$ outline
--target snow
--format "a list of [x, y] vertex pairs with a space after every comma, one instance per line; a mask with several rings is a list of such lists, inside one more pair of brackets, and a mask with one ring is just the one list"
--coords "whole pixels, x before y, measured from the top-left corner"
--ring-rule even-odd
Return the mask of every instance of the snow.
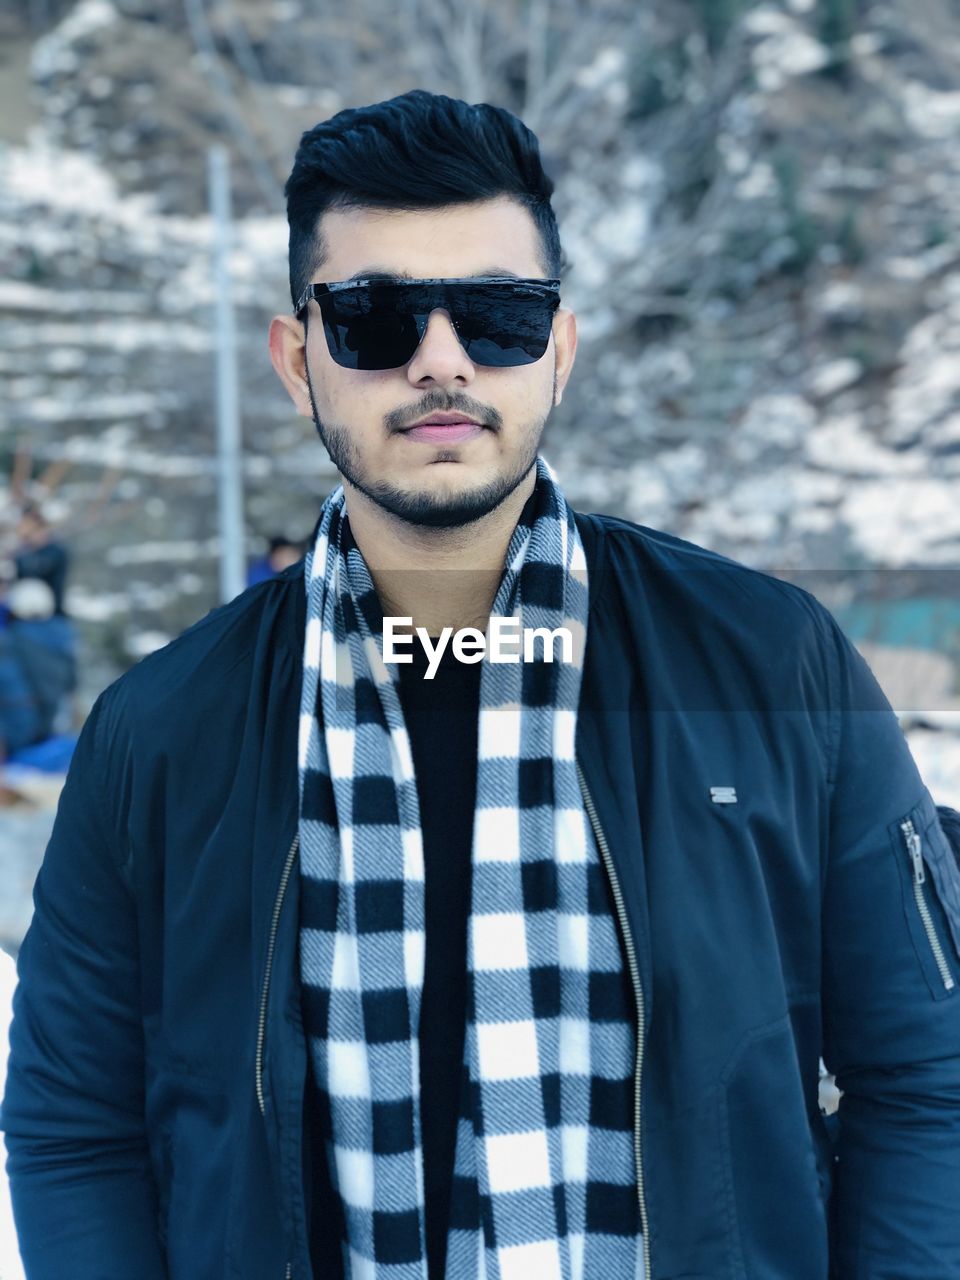
[[44, 37], [36, 41], [33, 47], [31, 60], [33, 75], [42, 81], [60, 73], [75, 71], [79, 61], [78, 52], [73, 46], [93, 34], [113, 24], [118, 17], [117, 10], [106, 0], [80, 0], [66, 16]]
[[154, 197], [146, 195], [127, 195], [121, 199], [115, 182], [107, 171], [92, 156], [52, 144], [40, 127], [34, 127], [29, 133], [26, 147], [0, 147], [0, 178], [7, 200], [100, 218], [125, 221], [132, 226], [140, 219], [156, 216]]
[[791, 15], [765, 4], [747, 12], [743, 20], [744, 29], [761, 38], [751, 52], [758, 85], [764, 92], [778, 92], [790, 78], [815, 72], [829, 63], [831, 55], [822, 43], [803, 29]]
[[215, 556], [219, 548], [219, 540], [215, 538], [203, 542], [191, 539], [175, 541], [142, 542], [135, 545], [116, 545], [107, 552], [107, 562], [115, 566], [150, 563], [171, 564], [178, 562], [193, 563], [201, 559]]
[[917, 728], [907, 733], [907, 739], [913, 756], [924, 782], [936, 803], [960, 809], [960, 735], [940, 731]]
[[134, 658], [142, 658], [168, 645], [174, 637], [159, 631], [146, 631], [129, 634], [126, 639], [126, 650]]
[[813, 371], [808, 382], [808, 389], [811, 394], [818, 397], [825, 397], [833, 395], [857, 381], [863, 372], [863, 365], [857, 360], [850, 358], [841, 358], [832, 360]]
[[816, 424], [816, 411], [803, 397], [785, 392], [758, 395], [750, 404], [738, 427], [737, 439], [751, 442], [755, 446], [772, 444], [785, 449], [795, 448], [805, 440]]
[[920, 136], [935, 139], [954, 139], [960, 129], [960, 92], [938, 91], [913, 79], [901, 86], [903, 103], [910, 126]]
[[855, 542], [871, 562], [893, 568], [911, 565], [957, 565], [960, 560], [960, 506], [957, 501], [956, 481], [948, 478], [919, 477], [906, 484], [895, 478], [860, 483], [849, 491], [841, 507], [843, 517], [849, 525]]
[[32, 361], [45, 353], [36, 351], [39, 338], [49, 348], [78, 348], [82, 351], [85, 367], [89, 360], [89, 352], [99, 347], [113, 354], [128, 354], [139, 351], [173, 351], [204, 352], [213, 349], [214, 340], [211, 328], [192, 325], [182, 320], [167, 321], [144, 318], [142, 314], [135, 324], [119, 325], [112, 321], [92, 319], [74, 324], [66, 323], [72, 313], [60, 303], [43, 320], [4, 329], [3, 339], [6, 350], [30, 350]]
[[[121, 194], [113, 177], [93, 156], [53, 143], [42, 125], [32, 127], [23, 146], [0, 145], [0, 199], [9, 209], [9, 225], [0, 235], [10, 240], [10, 227], [16, 228], [16, 248], [30, 245], [47, 255], [74, 251], [77, 235], [92, 229], [98, 239], [120, 236], [132, 261], [167, 260], [169, 275], [159, 294], [167, 312], [189, 312], [212, 301], [211, 261], [212, 223], [208, 215], [185, 217], [157, 213], [157, 199], [151, 194]], [[261, 302], [265, 283], [285, 276], [288, 231], [285, 216], [249, 217], [233, 225], [230, 256], [231, 282], [236, 302]], [[99, 313], [134, 312], [144, 315], [144, 297], [135, 293], [76, 289], [66, 293], [10, 280], [0, 284], [0, 306], [45, 311], [63, 318]], [[104, 335], [111, 347], [126, 336], [111, 327]], [[171, 325], [168, 332], [173, 346], [179, 340], [179, 325]], [[76, 219], [89, 220], [89, 227], [77, 228]], [[42, 216], [23, 221], [28, 214], [40, 212]], [[156, 342], [157, 332], [145, 340]]]
[[924, 460], [916, 454], [897, 452], [884, 446], [868, 431], [861, 415], [853, 413], [826, 418], [811, 431], [805, 443], [807, 456], [811, 464], [849, 476], [865, 477], [889, 476], [893, 478], [891, 483], [910, 492], [913, 486], [899, 484], [896, 478], [921, 477], [924, 467]]
[[[900, 355], [903, 365], [894, 379], [889, 398], [891, 418], [891, 440], [910, 444], [923, 435], [939, 435], [945, 430], [956, 438], [957, 418], [960, 413], [960, 273], [954, 272], [942, 282], [934, 299], [935, 310], [911, 328], [901, 346]], [[954, 418], [944, 427], [943, 419]]]

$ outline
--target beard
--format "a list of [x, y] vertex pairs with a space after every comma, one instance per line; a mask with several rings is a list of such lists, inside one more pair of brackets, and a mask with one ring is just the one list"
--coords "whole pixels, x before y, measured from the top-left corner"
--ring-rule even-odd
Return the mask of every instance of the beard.
[[[374, 481], [365, 475], [359, 454], [347, 428], [340, 424], [324, 423], [319, 416], [308, 367], [306, 373], [315, 427], [333, 465], [348, 482], [384, 511], [413, 526], [449, 529], [463, 527], [483, 518], [505, 501], [520, 485], [535, 465], [540, 441], [550, 410], [532, 431], [525, 433], [525, 446], [511, 470], [474, 490], [452, 494], [403, 491], [385, 480]], [[451, 460], [440, 454], [440, 460]]]

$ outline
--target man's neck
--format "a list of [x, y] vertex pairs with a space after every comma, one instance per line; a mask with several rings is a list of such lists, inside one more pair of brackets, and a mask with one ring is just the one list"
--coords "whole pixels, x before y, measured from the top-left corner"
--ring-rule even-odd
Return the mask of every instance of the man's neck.
[[458, 627], [473, 626], [485, 631], [504, 566], [507, 549], [522, 510], [537, 482], [534, 468], [526, 478], [494, 511], [464, 527], [450, 528], [415, 527], [382, 509], [344, 480], [351, 533], [369, 569], [385, 616], [412, 617], [412, 627], [425, 627], [430, 635], [438, 635], [444, 626]]

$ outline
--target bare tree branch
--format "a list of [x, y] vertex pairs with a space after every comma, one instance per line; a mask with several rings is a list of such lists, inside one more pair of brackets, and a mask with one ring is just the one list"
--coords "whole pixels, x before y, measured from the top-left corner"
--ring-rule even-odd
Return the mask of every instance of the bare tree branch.
[[220, 101], [225, 120], [234, 136], [239, 150], [246, 160], [268, 207], [275, 208], [284, 201], [282, 187], [270, 164], [263, 155], [258, 142], [246, 124], [228, 75], [217, 53], [207, 19], [202, 0], [184, 0], [185, 13], [194, 43], [209, 71], [214, 89]]

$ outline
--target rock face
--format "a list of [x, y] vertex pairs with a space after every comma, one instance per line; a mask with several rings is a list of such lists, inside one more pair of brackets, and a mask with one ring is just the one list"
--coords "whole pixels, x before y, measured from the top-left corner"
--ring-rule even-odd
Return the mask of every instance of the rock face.
[[910, 596], [931, 583], [949, 594], [960, 532], [960, 506], [952, 499], [960, 441], [960, 14], [946, 0], [691, 4], [614, 0], [572, 20], [550, 10], [541, 33], [526, 27], [506, 0], [475, 9], [453, 34], [431, 0], [362, 0], [337, 21], [293, 0], [266, 7], [243, 0], [155, 7], [140, 0], [32, 3], [4, 17], [4, 140], [0, 153], [0, 426], [8, 474], [19, 442], [28, 441], [35, 471], [64, 459], [49, 506], [75, 554], [70, 606], [84, 630], [86, 702], [125, 665], [217, 604], [214, 363], [206, 153], [213, 140], [230, 147], [236, 222], [232, 262], [238, 329], [249, 555], [274, 531], [306, 537], [335, 476], [309, 422], [296, 417], [268, 362], [265, 333], [272, 314], [289, 308], [283, 187], [300, 132], [344, 106], [385, 98], [416, 84], [521, 112], [541, 138], [568, 261], [563, 300], [577, 312], [581, 341], [574, 375], [542, 446], [576, 506], [620, 514], [807, 583], [842, 610], [845, 598]]

